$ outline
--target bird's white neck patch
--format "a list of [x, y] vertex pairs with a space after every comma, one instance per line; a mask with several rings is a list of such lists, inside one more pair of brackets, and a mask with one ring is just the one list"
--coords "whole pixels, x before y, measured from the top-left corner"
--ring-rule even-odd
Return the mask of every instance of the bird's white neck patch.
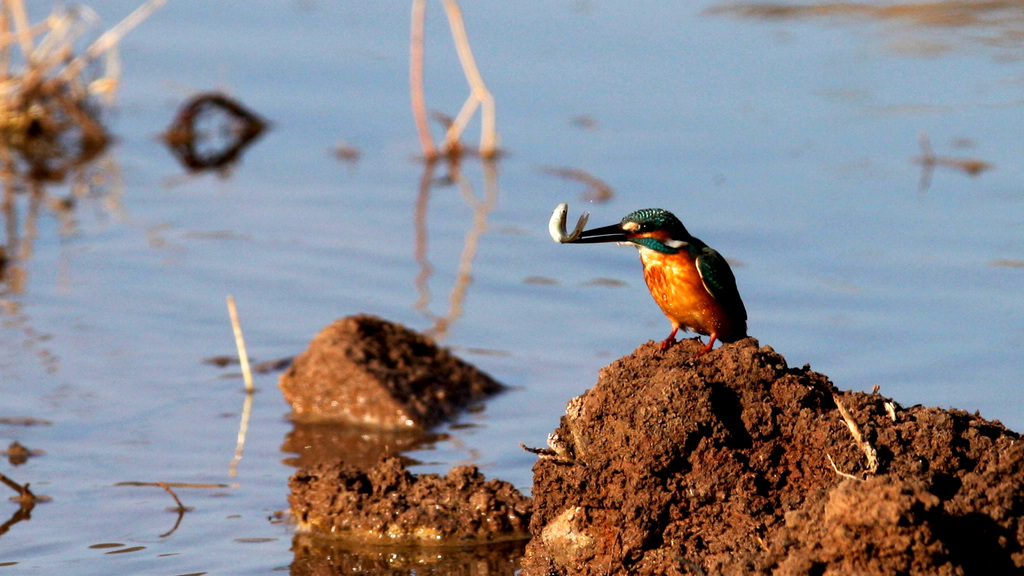
[[667, 246], [674, 249], [678, 249], [688, 245], [688, 242], [674, 239], [668, 239], [663, 243]]

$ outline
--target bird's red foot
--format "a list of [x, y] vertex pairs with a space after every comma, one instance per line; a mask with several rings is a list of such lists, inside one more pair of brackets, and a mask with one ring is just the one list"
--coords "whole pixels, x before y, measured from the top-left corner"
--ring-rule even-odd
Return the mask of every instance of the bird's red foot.
[[678, 330], [678, 326], [674, 326], [673, 329], [669, 335], [661, 344], [661, 351], [663, 352], [667, 350], [676, 343], [675, 337]]
[[707, 344], [702, 350], [697, 353], [695, 357], [699, 357], [703, 355], [712, 350], [712, 349], [717, 337], [717, 333], [712, 333], [709, 338], [709, 340]]

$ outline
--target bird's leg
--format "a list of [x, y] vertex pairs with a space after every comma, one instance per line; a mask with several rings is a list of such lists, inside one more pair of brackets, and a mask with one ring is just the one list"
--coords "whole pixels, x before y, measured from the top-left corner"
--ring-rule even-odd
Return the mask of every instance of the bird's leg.
[[713, 332], [709, 337], [709, 340], [707, 344], [701, 351], [696, 354], [696, 358], [697, 357], [701, 356], [712, 350], [713, 345], [717, 338], [717, 333]]
[[678, 326], [673, 326], [673, 329], [670, 334], [661, 344], [661, 351], [665, 351], [669, 348], [676, 343], [675, 337], [679, 328]]

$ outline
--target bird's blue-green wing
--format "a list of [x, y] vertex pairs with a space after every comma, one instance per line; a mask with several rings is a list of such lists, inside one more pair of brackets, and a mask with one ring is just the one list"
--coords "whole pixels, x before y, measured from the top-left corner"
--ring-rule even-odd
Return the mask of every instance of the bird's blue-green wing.
[[719, 303], [730, 317], [738, 320], [747, 321], [747, 314], [737, 288], [735, 278], [726, 260], [717, 251], [705, 246], [696, 259], [696, 266], [705, 288]]

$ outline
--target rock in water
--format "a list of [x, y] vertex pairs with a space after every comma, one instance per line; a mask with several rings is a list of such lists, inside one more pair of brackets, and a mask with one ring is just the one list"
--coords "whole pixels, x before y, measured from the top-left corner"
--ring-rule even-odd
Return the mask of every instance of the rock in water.
[[454, 415], [459, 408], [503, 389], [502, 385], [483, 372], [457, 358], [427, 337], [399, 325], [367, 314], [340, 319], [323, 330], [311, 342], [308, 349], [297, 357], [288, 371], [280, 377], [279, 386], [292, 407], [294, 418], [301, 421], [329, 421], [350, 423], [388, 430], [415, 428], [424, 429]]

